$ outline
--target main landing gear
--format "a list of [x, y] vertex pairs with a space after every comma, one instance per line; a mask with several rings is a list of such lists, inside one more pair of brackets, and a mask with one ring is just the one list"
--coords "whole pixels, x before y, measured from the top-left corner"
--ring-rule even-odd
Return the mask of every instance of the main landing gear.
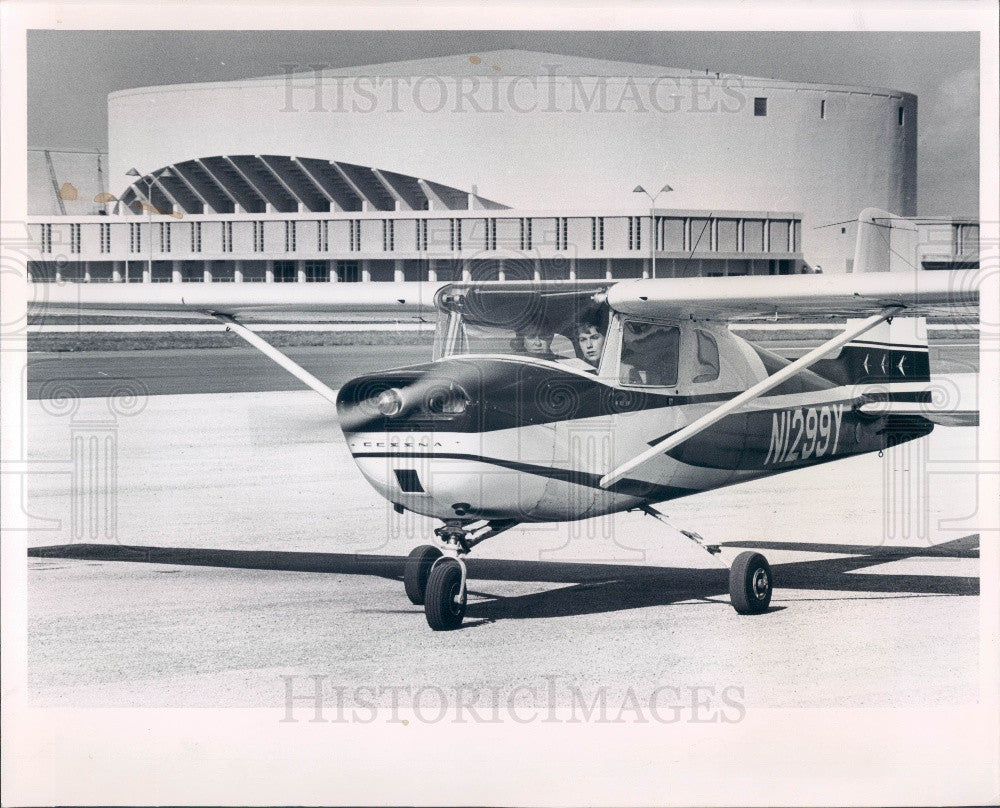
[[[765, 557], [760, 553], [745, 551], [736, 557], [729, 569], [729, 593], [732, 606], [741, 615], [764, 613], [769, 607], [773, 590], [773, 577], [771, 569]], [[679, 532], [714, 556], [722, 552], [719, 545], [707, 544], [699, 534], [679, 529]], [[639, 508], [644, 512], [676, 530], [662, 513], [647, 505]]]
[[756, 614], [766, 612], [770, 603], [773, 589], [771, 569], [765, 557], [760, 553], [745, 551], [737, 556], [730, 568], [729, 581], [729, 589], [731, 602], [735, 610], [740, 614]]
[[454, 520], [435, 530], [439, 546], [421, 545], [414, 549], [406, 559], [403, 578], [405, 592], [413, 605], [423, 605], [428, 624], [435, 631], [451, 630], [460, 627], [465, 614], [467, 602], [467, 571], [463, 558], [475, 545], [517, 524], [514, 520], [503, 520], [468, 522]]

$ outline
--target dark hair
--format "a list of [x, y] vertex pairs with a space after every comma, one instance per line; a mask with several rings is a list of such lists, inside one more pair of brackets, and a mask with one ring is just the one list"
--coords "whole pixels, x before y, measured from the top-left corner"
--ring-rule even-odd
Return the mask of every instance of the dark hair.
[[608, 312], [607, 307], [602, 307], [583, 312], [575, 326], [576, 333], [593, 328], [605, 336], [608, 326]]
[[540, 323], [532, 324], [523, 329], [518, 333], [523, 337], [543, 337], [550, 338], [554, 337], [555, 333], [548, 325]]

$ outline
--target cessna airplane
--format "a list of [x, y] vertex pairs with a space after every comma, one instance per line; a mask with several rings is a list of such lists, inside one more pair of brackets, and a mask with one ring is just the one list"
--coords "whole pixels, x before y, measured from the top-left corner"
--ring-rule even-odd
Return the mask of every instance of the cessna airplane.
[[[976, 413], [937, 410], [930, 391], [930, 372], [924, 316], [978, 306], [977, 272], [888, 272], [873, 250], [885, 247], [894, 216], [869, 208], [860, 216], [855, 274], [608, 281], [505, 282], [261, 287], [257, 285], [72, 285], [51, 289], [43, 305], [88, 310], [126, 309], [201, 312], [216, 318], [333, 403], [348, 447], [365, 479], [396, 508], [440, 519], [433, 542], [413, 549], [405, 564], [404, 589], [412, 604], [422, 605], [432, 630], [456, 629], [464, 618], [467, 596], [464, 557], [478, 544], [518, 524], [582, 519], [636, 509], [666, 521], [657, 503], [868, 452], [927, 435], [936, 424], [975, 424]], [[438, 313], [433, 362], [359, 376], [335, 392], [246, 327], [240, 319], [265, 310], [359, 311], [369, 307]], [[748, 342], [728, 330], [733, 322], [817, 319], [844, 321], [844, 331], [793, 361]], [[773, 589], [772, 569], [762, 554], [742, 551], [730, 565], [729, 588], [732, 605], [741, 615], [767, 612]], [[683, 529], [679, 533], [716, 555], [720, 548]]]

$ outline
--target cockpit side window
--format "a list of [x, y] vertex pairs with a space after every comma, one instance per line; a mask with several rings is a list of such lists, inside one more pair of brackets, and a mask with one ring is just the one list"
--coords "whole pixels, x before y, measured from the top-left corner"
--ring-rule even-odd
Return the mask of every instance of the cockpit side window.
[[693, 382], [698, 383], [715, 381], [719, 378], [720, 366], [718, 345], [714, 337], [704, 331], [696, 330], [696, 349], [697, 367]]
[[677, 326], [669, 326], [634, 320], [625, 320], [623, 329], [621, 358], [619, 379], [622, 384], [642, 386], [676, 386], [678, 375], [680, 330]]

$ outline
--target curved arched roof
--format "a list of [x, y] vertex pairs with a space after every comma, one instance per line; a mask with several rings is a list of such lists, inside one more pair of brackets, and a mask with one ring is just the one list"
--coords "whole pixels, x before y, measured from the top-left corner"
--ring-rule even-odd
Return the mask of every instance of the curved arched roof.
[[432, 78], [442, 81], [461, 81], [467, 77], [490, 78], [536, 77], [549, 79], [568, 78], [631, 78], [650, 81], [668, 78], [682, 82], [703, 80], [710, 78], [731, 80], [741, 87], [799, 90], [807, 89], [847, 93], [866, 93], [914, 98], [912, 94], [889, 88], [795, 81], [709, 70], [702, 70], [518, 49], [504, 49], [345, 67], [308, 68], [280, 74], [271, 74], [232, 80], [138, 87], [115, 91], [108, 95], [111, 100], [121, 97], [145, 95], [187, 89], [193, 90], [245, 86], [287, 86], [290, 80], [301, 81], [307, 87], [315, 83], [320, 75], [323, 80], [354, 77], [405, 78]]
[[503, 209], [504, 205], [440, 183], [375, 168], [319, 159], [276, 155], [219, 155], [188, 160], [160, 168], [136, 180], [121, 196], [121, 200], [132, 212], [141, 213], [143, 201], [162, 211], [179, 211], [186, 214], [246, 212], [250, 213], [281, 212], [285, 213], [378, 210], [465, 210], [470, 208]]

